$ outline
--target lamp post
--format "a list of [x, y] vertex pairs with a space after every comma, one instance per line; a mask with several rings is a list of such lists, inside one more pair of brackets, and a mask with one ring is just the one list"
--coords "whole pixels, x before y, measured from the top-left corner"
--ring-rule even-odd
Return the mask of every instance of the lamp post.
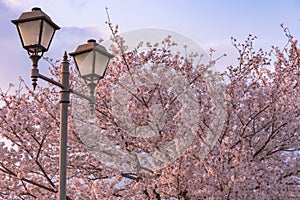
[[104, 47], [100, 45], [94, 40], [90, 40], [85, 44], [78, 46], [75, 52], [69, 54], [74, 57], [75, 63], [80, 75], [85, 81], [90, 89], [90, 96], [87, 96], [69, 88], [69, 63], [66, 51], [61, 62], [60, 82], [55, 81], [39, 73], [38, 62], [43, 55], [48, 50], [56, 30], [61, 28], [53, 22], [50, 17], [39, 8], [33, 8], [31, 12], [22, 13], [18, 19], [12, 21], [16, 26], [24, 49], [26, 49], [32, 62], [31, 76], [33, 88], [35, 90], [38, 78], [42, 79], [61, 88], [60, 93], [60, 143], [59, 166], [59, 183], [58, 198], [61, 200], [66, 200], [66, 188], [67, 166], [67, 143], [68, 121], [68, 105], [70, 101], [70, 93], [73, 93], [89, 101], [92, 109], [93, 109], [95, 101], [94, 90], [100, 79], [103, 78], [110, 60], [113, 56], [112, 54], [108, 53]]

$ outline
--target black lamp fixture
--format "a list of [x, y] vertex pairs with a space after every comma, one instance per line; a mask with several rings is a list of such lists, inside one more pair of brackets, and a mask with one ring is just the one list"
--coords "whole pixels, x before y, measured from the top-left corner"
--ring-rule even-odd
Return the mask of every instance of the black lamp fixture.
[[107, 67], [111, 58], [115, 57], [107, 51], [105, 47], [97, 43], [95, 39], [89, 39], [86, 44], [79, 45], [74, 52], [73, 52], [68, 55], [73, 56], [76, 66], [80, 74], [80, 77], [83, 78], [90, 89], [90, 94], [91, 98], [94, 98], [94, 92], [95, 88], [99, 81], [101, 79], [104, 77]]
[[11, 21], [16, 25], [22, 44], [23, 48], [26, 49], [29, 55], [32, 62], [32, 66], [31, 75], [33, 88], [35, 89], [37, 84], [38, 76], [39, 78], [38, 62], [44, 53], [44, 52], [48, 51], [50, 45], [56, 30], [61, 28], [53, 22], [50, 17], [46, 14], [39, 8], [34, 7], [31, 12], [26, 12], [22, 13], [18, 19]]
[[18, 19], [12, 21], [17, 27], [18, 32], [22, 43], [23, 48], [27, 50], [30, 55], [38, 55], [42, 56], [44, 52], [48, 51], [50, 45], [55, 32], [61, 28], [53, 22], [50, 17], [46, 14], [39, 8], [34, 7], [31, 12], [26, 12], [22, 13]]

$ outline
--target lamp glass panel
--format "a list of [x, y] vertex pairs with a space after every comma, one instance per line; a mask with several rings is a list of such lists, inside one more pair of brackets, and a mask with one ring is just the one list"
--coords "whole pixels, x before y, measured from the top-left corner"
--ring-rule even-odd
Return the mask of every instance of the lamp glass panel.
[[49, 45], [50, 45], [51, 39], [55, 31], [55, 30], [48, 22], [44, 21], [42, 35], [41, 41], [41, 45], [46, 49], [48, 49]]
[[99, 75], [99, 76], [103, 77], [109, 60], [109, 56], [108, 58], [107, 56], [100, 53], [96, 51], [95, 68], [95, 74]]
[[24, 47], [29, 46], [38, 45], [39, 41], [40, 32], [41, 24], [41, 20], [36, 20], [27, 22], [20, 23], [18, 24], [19, 30], [20, 35], [23, 42]]
[[91, 74], [93, 71], [93, 52], [91, 51], [92, 52], [88, 52], [76, 55], [75, 57], [74, 55], [77, 65], [77, 66], [81, 75], [82, 76], [86, 76], [84, 75]]

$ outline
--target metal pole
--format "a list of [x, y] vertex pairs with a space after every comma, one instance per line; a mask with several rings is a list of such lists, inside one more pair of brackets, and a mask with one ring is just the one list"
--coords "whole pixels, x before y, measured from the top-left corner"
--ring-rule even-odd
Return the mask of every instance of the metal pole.
[[69, 81], [69, 65], [67, 53], [65, 52], [62, 63], [61, 64], [61, 82], [63, 86], [63, 87], [60, 92], [60, 145], [59, 166], [59, 200], [66, 200], [66, 187], [67, 167], [67, 145], [68, 123], [68, 105], [70, 101], [69, 98], [70, 98]]

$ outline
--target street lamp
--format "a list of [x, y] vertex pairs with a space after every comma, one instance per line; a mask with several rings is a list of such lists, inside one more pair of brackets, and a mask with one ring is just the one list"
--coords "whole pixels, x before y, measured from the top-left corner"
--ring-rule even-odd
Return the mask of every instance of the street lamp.
[[[88, 43], [78, 46], [75, 52], [70, 53], [69, 55], [74, 57], [75, 62], [76, 66], [80, 74], [80, 77], [83, 78], [90, 89], [90, 96], [93, 100], [94, 102], [95, 98], [94, 94], [95, 88], [100, 79], [104, 77], [106, 70], [110, 60], [113, 56], [112, 54], [108, 53], [104, 46], [98, 44], [95, 40], [91, 39], [86, 42]], [[93, 104], [91, 104], [91, 109], [93, 109]]]
[[18, 20], [11, 20], [17, 27], [18, 32], [22, 43], [23, 48], [26, 49], [32, 61], [32, 66], [31, 75], [33, 87], [35, 89], [37, 84], [37, 80], [39, 72], [37, 66], [38, 68], [38, 62], [44, 52], [48, 51], [50, 45], [54, 35], [55, 31], [61, 28], [53, 22], [50, 17], [46, 14], [39, 8], [34, 7], [31, 12], [26, 12], [22, 13]]
[[104, 75], [108, 66], [108, 64], [113, 55], [106, 51], [105, 47], [97, 44], [95, 40], [88, 40], [87, 44], [79, 45], [75, 52], [69, 54], [74, 57], [76, 66], [79, 71], [80, 75], [86, 82], [90, 89], [90, 97], [87, 96], [69, 88], [69, 63], [67, 53], [65, 52], [61, 63], [60, 82], [58, 82], [39, 73], [38, 66], [38, 62], [44, 53], [48, 50], [56, 30], [61, 28], [55, 24], [48, 15], [43, 12], [40, 8], [33, 8], [31, 12], [22, 13], [18, 20], [11, 20], [16, 26], [24, 49], [26, 49], [32, 61], [32, 65], [31, 74], [33, 89], [36, 88], [38, 77], [61, 88], [60, 93], [60, 144], [59, 167], [59, 193], [58, 198], [61, 200], [66, 200], [66, 184], [67, 162], [67, 143], [68, 121], [68, 105], [70, 102], [70, 92], [75, 94], [89, 101], [90, 105], [94, 105], [95, 99], [94, 92], [95, 88], [99, 81]]

